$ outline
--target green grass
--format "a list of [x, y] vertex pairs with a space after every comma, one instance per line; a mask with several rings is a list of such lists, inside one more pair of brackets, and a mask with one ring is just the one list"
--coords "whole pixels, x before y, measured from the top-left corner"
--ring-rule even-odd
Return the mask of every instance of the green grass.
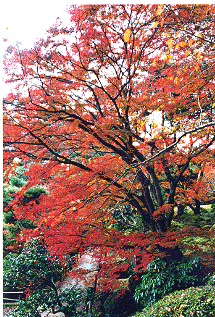
[[214, 226], [215, 222], [215, 215], [214, 206], [212, 205], [203, 205], [205, 206], [201, 206], [201, 210], [200, 215], [195, 215], [193, 211], [190, 207], [186, 207], [183, 214], [179, 217], [177, 217], [177, 213], [175, 213], [175, 216], [172, 222], [172, 226], [176, 229], [180, 229], [186, 227], [186, 226], [204, 229], [209, 230]]

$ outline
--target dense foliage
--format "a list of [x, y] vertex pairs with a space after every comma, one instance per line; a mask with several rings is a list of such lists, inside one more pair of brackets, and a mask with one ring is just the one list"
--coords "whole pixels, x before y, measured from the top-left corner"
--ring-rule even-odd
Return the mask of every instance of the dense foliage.
[[[63, 27], [58, 23], [50, 29], [48, 38], [37, 42], [34, 48], [28, 50], [18, 47], [9, 47], [5, 55], [5, 66], [8, 82], [16, 85], [4, 101], [4, 116], [5, 166], [9, 165], [15, 156], [27, 161], [35, 160], [36, 165], [32, 165], [28, 172], [29, 184], [44, 183], [50, 188], [50, 196], [33, 211], [30, 205], [25, 210], [25, 217], [30, 217], [37, 220], [39, 229], [48, 237], [51, 233], [47, 226], [51, 220], [53, 233], [61, 222], [62, 231], [66, 231], [68, 226], [75, 222], [75, 228], [70, 229], [73, 238], [78, 235], [75, 229], [80, 225], [90, 232], [89, 221], [95, 227], [105, 227], [114, 221], [112, 215], [116, 206], [123, 210], [125, 205], [130, 205], [132, 212], [139, 215], [145, 228], [154, 231], [166, 231], [171, 224], [174, 204], [185, 197], [188, 203], [210, 199], [209, 188], [200, 189], [204, 179], [198, 177], [198, 172], [204, 173], [214, 163], [213, 150], [214, 134], [213, 86], [214, 74], [213, 23], [214, 5], [86, 5], [84, 6], [72, 6], [69, 10], [71, 17], [71, 25]], [[191, 188], [182, 182], [191, 162], [195, 163], [196, 175]], [[20, 218], [24, 216], [22, 210], [17, 209]], [[58, 202], [53, 210], [53, 200]], [[130, 220], [135, 226], [135, 218]]]
[[[214, 202], [215, 139], [214, 84], [215, 70], [214, 5], [197, 5], [171, 4], [158, 5], [148, 4], [110, 5], [73, 5], [68, 10], [72, 21], [66, 27], [58, 21], [49, 29], [47, 38], [37, 41], [32, 49], [22, 49], [19, 44], [6, 50], [4, 61], [6, 80], [12, 91], [3, 100], [4, 124], [4, 165], [5, 195], [7, 210], [5, 221], [19, 224], [19, 243], [40, 237], [52, 258], [58, 257], [62, 264], [70, 254], [79, 256], [90, 250], [98, 266], [95, 289], [111, 292], [118, 288], [128, 290], [130, 278], [137, 278], [144, 273], [148, 264], [158, 258], [168, 258], [168, 250], [178, 250], [185, 238], [188, 245], [195, 238], [209, 239], [212, 232], [197, 226], [182, 228], [176, 224], [174, 216], [183, 214], [186, 206], [192, 209], [194, 216], [201, 214], [201, 204]], [[40, 268], [36, 266], [33, 274], [24, 277], [23, 281], [33, 282], [54, 279], [52, 268], [46, 280], [40, 274]], [[24, 174], [24, 182], [13, 178], [15, 158], [27, 167]], [[45, 254], [38, 252], [37, 257], [42, 256], [48, 270], [49, 264]], [[15, 260], [22, 259], [25, 271], [29, 274], [22, 253]], [[29, 265], [36, 265], [29, 257]], [[73, 271], [80, 277], [79, 271]]]
[[84, 300], [84, 291], [74, 287], [59, 292], [57, 288], [57, 283], [61, 278], [67, 267], [61, 265], [58, 259], [51, 257], [44, 245], [37, 239], [25, 244], [21, 253], [17, 255], [13, 254], [9, 254], [5, 257], [4, 264], [4, 286], [5, 290], [23, 290], [26, 294], [26, 299], [20, 301], [12, 314], [13, 317], [40, 316], [41, 312], [50, 310], [53, 312], [59, 311], [64, 312], [65, 316], [80, 316], [79, 307]]
[[34, 290], [43, 288], [47, 286], [52, 287], [56, 292], [56, 287], [55, 285], [56, 281], [60, 279], [64, 271], [64, 269], [57, 259], [51, 258], [49, 253], [43, 245], [39, 240], [35, 240], [25, 244], [20, 254], [11, 257], [8, 254], [4, 274], [4, 283], [5, 287], [24, 289], [30, 294]]
[[199, 258], [184, 259], [180, 261], [176, 260], [173, 260], [169, 263], [163, 259], [158, 258], [152, 262], [148, 264], [147, 269], [141, 277], [141, 283], [136, 287], [135, 292], [135, 300], [139, 303], [139, 307], [143, 308], [147, 306], [151, 306], [155, 302], [162, 297], [178, 289], [184, 289], [202, 282], [203, 278], [201, 270], [202, 270], [201, 263]]
[[56, 294], [53, 290], [49, 289], [45, 289], [38, 291], [34, 292], [24, 300], [20, 301], [16, 307], [13, 311], [10, 316], [13, 317], [40, 317], [42, 312], [50, 312], [55, 313], [60, 312], [64, 313], [64, 316], [69, 317], [87, 316], [87, 312], [83, 309], [80, 309], [81, 305], [84, 301], [84, 295], [83, 291], [75, 287], [70, 288], [72, 289], [67, 289], [61, 292], [60, 291], [57, 297]]
[[215, 312], [215, 293], [214, 278], [212, 278], [209, 283], [204, 286], [198, 287], [192, 287], [184, 290], [178, 291], [166, 296], [162, 299], [156, 302], [154, 305], [143, 312], [135, 315], [137, 317], [168, 317], [174, 316], [178, 317], [182, 316], [187, 317], [193, 316], [206, 317], [204, 316], [210, 317], [214, 316]]

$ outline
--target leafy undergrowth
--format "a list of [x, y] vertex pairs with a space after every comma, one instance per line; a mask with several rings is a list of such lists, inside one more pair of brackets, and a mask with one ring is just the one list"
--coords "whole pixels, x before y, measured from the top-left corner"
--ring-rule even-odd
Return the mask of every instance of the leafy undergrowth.
[[[209, 317], [215, 316], [215, 276], [212, 277], [206, 285], [179, 290], [171, 293], [147, 307], [141, 313], [137, 313], [134, 317], [185, 317], [189, 316], [200, 317]], [[184, 214], [179, 217], [175, 217], [173, 224], [177, 229], [184, 228], [188, 226], [191, 228], [197, 228], [195, 235], [185, 238], [181, 246], [182, 253], [190, 258], [194, 256], [200, 256], [205, 272], [214, 275], [215, 269], [215, 254], [214, 250], [215, 240], [215, 232], [214, 228], [215, 218], [214, 206], [204, 206], [201, 210], [201, 215], [194, 215], [192, 210], [190, 208], [186, 208]], [[201, 234], [201, 230], [210, 230], [211, 234], [207, 235]]]
[[152, 262], [147, 266], [147, 271], [142, 275], [140, 284], [136, 287], [135, 292], [135, 298], [138, 303], [142, 308], [151, 306], [155, 302], [166, 295], [176, 290], [184, 289], [191, 286], [196, 286], [201, 284], [202, 280], [201, 272], [202, 266], [199, 258], [186, 259], [186, 258], [180, 261], [173, 261], [169, 264], [163, 259], [158, 258]]
[[160, 300], [155, 303], [149, 308], [140, 313], [138, 313], [133, 317], [186, 317], [190, 316], [197, 317], [211, 317], [215, 316], [215, 276], [213, 276], [205, 286], [197, 287], [191, 287], [187, 289], [183, 290], [177, 291], [166, 296]]
[[[185, 208], [185, 212], [179, 217], [176, 216], [173, 221], [173, 226], [176, 229], [181, 229], [187, 227], [195, 229], [195, 234], [184, 239], [182, 244], [181, 249], [184, 254], [188, 256], [199, 256], [202, 258], [202, 262], [209, 273], [213, 273], [215, 270], [215, 205], [206, 205], [201, 207], [200, 211], [201, 211], [200, 215], [194, 215], [193, 211], [188, 207]], [[209, 234], [201, 234], [204, 230], [209, 231], [210, 229]]]
[[205, 205], [200, 207], [200, 214], [196, 215], [194, 213], [192, 209], [188, 207], [186, 207], [184, 212], [179, 218], [176, 214], [172, 223], [173, 227], [177, 228], [178, 229], [186, 227], [186, 226], [208, 230], [212, 229], [215, 223], [215, 206], [211, 205]]

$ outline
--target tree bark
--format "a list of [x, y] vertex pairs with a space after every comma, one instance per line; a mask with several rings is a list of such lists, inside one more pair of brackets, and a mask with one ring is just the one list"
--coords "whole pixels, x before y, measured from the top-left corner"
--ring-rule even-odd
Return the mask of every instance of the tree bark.
[[197, 199], [195, 199], [195, 205], [194, 214], [196, 215], [200, 215], [200, 201]]

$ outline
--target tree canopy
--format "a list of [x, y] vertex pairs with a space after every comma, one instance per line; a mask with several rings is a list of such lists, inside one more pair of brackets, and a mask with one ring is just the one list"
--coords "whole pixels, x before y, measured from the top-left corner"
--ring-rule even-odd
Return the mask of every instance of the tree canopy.
[[[11, 92], [4, 100], [4, 146], [5, 178], [11, 173], [15, 156], [28, 165], [25, 176], [28, 181], [17, 194], [13, 202], [13, 211], [18, 219], [29, 219], [36, 224], [36, 228], [22, 231], [33, 236], [43, 235], [53, 251], [63, 255], [92, 246], [116, 246], [119, 234], [116, 224], [120, 218], [126, 228], [143, 232], [155, 233], [153, 240], [157, 239], [157, 232], [165, 233], [171, 226], [175, 206], [180, 202], [192, 204], [200, 200], [211, 200], [210, 186], [205, 185], [203, 193], [197, 190], [206, 180], [198, 177], [204, 170], [204, 166], [214, 166], [214, 121], [215, 30], [214, 23], [215, 5], [112, 5], [105, 5], [75, 5], [70, 7], [71, 24], [65, 27], [58, 21], [49, 29], [47, 38], [39, 40], [32, 49], [22, 49], [18, 43], [15, 47], [8, 47], [4, 60], [7, 82], [11, 84]], [[28, 189], [40, 183], [48, 191], [48, 195], [41, 195], [39, 203], [32, 201], [24, 205], [18, 203]], [[192, 170], [193, 176], [192, 184], [186, 181]], [[168, 232], [167, 245], [171, 239]]]

